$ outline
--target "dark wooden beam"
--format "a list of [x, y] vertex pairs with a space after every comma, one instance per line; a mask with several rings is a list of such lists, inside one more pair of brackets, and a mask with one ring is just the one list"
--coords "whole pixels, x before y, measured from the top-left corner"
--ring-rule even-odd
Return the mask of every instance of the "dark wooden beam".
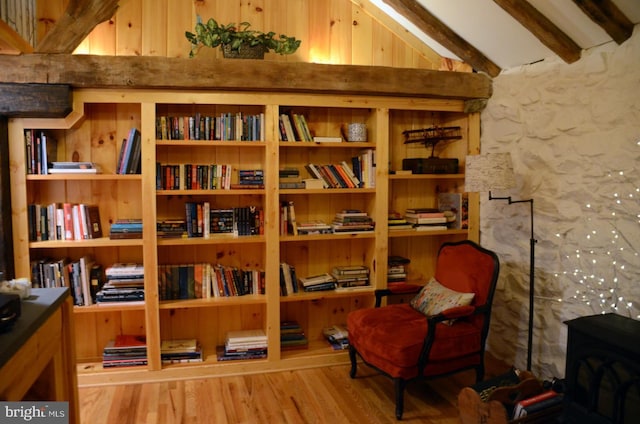
[[113, 17], [118, 7], [118, 0], [71, 0], [65, 12], [58, 20], [52, 30], [48, 32], [41, 42], [35, 47], [35, 52], [42, 53], [72, 53], [75, 49], [89, 34], [97, 25], [108, 20]]
[[611, 0], [573, 0], [576, 5], [596, 23], [608, 33], [617, 44], [621, 44], [632, 36], [634, 25]]
[[567, 63], [572, 63], [580, 59], [582, 49], [567, 35], [528, 2], [521, 0], [493, 0], [497, 4], [527, 29], [547, 47], [551, 50]]
[[420, 4], [414, 0], [384, 0], [384, 2], [393, 8], [427, 35], [452, 52], [465, 62], [472, 66], [475, 70], [484, 72], [493, 77], [497, 76], [501, 72], [501, 68], [494, 63], [483, 54], [434, 16]]
[[34, 118], [62, 118], [68, 115], [72, 110], [72, 104], [71, 87], [68, 85], [0, 83], [0, 116]]
[[242, 60], [241, 65], [237, 60], [200, 58], [191, 59], [150, 56], [100, 56], [88, 55], [33, 54], [20, 56], [0, 56], [0, 83], [13, 83], [66, 84], [74, 87], [109, 88], [158, 88], [296, 92], [303, 93], [356, 94], [429, 98], [474, 99], [488, 99], [492, 93], [492, 80], [484, 74], [370, 66], [337, 65], [259, 60]]

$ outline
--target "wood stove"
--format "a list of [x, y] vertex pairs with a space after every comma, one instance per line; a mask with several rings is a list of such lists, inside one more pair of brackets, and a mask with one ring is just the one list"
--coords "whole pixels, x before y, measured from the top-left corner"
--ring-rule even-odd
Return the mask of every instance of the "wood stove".
[[640, 321], [610, 313], [579, 318], [564, 322], [568, 327], [568, 337], [566, 367], [566, 387], [565, 402], [562, 422], [581, 424], [628, 424], [640, 422]]

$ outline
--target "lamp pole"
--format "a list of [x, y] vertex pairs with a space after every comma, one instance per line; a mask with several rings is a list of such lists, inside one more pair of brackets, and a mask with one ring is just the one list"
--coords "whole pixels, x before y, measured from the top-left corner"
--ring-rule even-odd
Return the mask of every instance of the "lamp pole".
[[534, 301], [535, 289], [534, 280], [535, 258], [535, 245], [537, 241], [534, 237], [534, 224], [533, 203], [533, 199], [519, 200], [514, 200], [510, 197], [493, 197], [490, 190], [489, 193], [489, 200], [507, 200], [509, 205], [517, 203], [530, 203], [530, 225], [531, 229], [530, 242], [530, 259], [529, 282], [529, 316], [528, 329], [527, 352], [527, 370], [531, 372], [532, 362], [533, 327], [534, 313]]

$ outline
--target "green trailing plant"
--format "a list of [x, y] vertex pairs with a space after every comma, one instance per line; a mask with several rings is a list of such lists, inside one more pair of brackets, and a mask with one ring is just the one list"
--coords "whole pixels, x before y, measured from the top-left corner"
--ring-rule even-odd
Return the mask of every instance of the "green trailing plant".
[[282, 34], [278, 35], [273, 31], [265, 32], [250, 29], [250, 23], [246, 22], [242, 22], [236, 26], [234, 22], [224, 25], [220, 24], [211, 17], [205, 24], [198, 15], [194, 32], [185, 31], [185, 36], [192, 46], [189, 57], [194, 57], [201, 47], [207, 47], [213, 48], [227, 46], [233, 51], [238, 51], [247, 46], [252, 47], [259, 46], [263, 46], [265, 52], [272, 51], [282, 55], [295, 53], [302, 41]]

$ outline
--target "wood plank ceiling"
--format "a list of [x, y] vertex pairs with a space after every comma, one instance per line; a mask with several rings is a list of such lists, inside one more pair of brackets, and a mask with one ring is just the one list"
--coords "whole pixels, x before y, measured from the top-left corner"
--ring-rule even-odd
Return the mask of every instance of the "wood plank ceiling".
[[[72, 53], [85, 37], [98, 24], [111, 18], [117, 9], [119, 0], [71, 0], [67, 9], [44, 39], [33, 48], [19, 35], [4, 22], [0, 22], [0, 53], [9, 54], [34, 53]], [[498, 65], [470, 40], [464, 38], [424, 6], [425, 1], [407, 0], [381, 0], [404, 19], [409, 21], [425, 34], [455, 54], [459, 59], [468, 64], [475, 70], [495, 78], [503, 69]], [[534, 0], [492, 0], [544, 45], [567, 63], [572, 63], [580, 58], [582, 47], [570, 37], [547, 16], [533, 6]], [[615, 4], [614, 0], [572, 0], [578, 8], [607, 33], [616, 43], [620, 44], [630, 37], [635, 23]], [[438, 1], [431, 1], [429, 6], [435, 9], [438, 5]], [[351, 0], [357, 4], [364, 0]], [[464, 7], [464, 3], [455, 3]]]

